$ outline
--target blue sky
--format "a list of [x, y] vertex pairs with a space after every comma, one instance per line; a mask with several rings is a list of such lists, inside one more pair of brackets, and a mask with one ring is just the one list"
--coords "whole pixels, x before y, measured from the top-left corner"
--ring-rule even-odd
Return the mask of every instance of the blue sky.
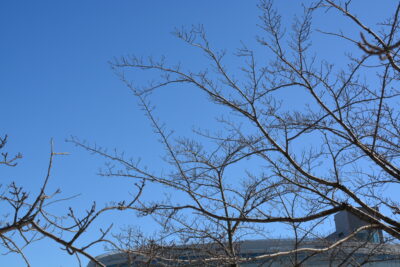
[[[203, 24], [213, 45], [218, 48], [225, 48], [234, 53], [241, 41], [254, 45], [254, 37], [259, 31], [257, 27], [259, 12], [256, 7], [257, 1], [222, 0], [214, 1], [162, 0], [136, 1], [130, 0], [107, 1], [103, 0], [71, 1], [19, 1], [3, 0], [0, 4], [0, 92], [1, 114], [0, 135], [9, 134], [9, 143], [7, 147], [10, 152], [22, 152], [25, 156], [14, 169], [0, 169], [0, 176], [4, 185], [13, 180], [35, 193], [47, 167], [50, 139], [54, 138], [55, 150], [59, 152], [70, 152], [72, 155], [56, 158], [51, 185], [53, 189], [60, 187], [65, 197], [81, 192], [81, 197], [70, 204], [88, 208], [92, 200], [97, 200], [99, 205], [126, 196], [131, 185], [130, 181], [102, 178], [95, 174], [103, 161], [63, 141], [71, 135], [112, 148], [116, 147], [134, 156], [139, 156], [148, 164], [159, 161], [162, 151], [146, 119], [138, 107], [134, 98], [113, 73], [107, 62], [118, 56], [132, 54], [146, 56], [158, 56], [165, 55], [170, 62], [175, 63], [181, 61], [194, 68], [200, 67], [201, 58], [170, 34], [175, 27]], [[189, 90], [173, 91], [155, 96], [154, 103], [158, 105], [157, 113], [168, 126], [183, 135], [189, 132], [192, 126], [214, 127], [212, 121], [219, 109], [207, 104], [200, 94]], [[33, 266], [49, 267], [58, 266], [76, 266], [75, 259], [59, 252], [58, 246], [50, 242], [42, 242], [26, 250]], [[354, 3], [363, 18], [372, 23], [392, 10], [391, 1], [380, 3], [371, 0]], [[336, 56], [335, 44], [330, 38], [315, 38], [320, 53], [332, 58]], [[150, 220], [136, 219], [134, 214], [118, 217], [119, 225], [138, 224], [146, 231], [152, 231]], [[278, 3], [279, 8], [288, 19], [300, 9], [299, 1], [285, 0]], [[0, 257], [0, 266], [22, 266], [22, 260], [12, 255]], [[323, 14], [316, 18], [316, 24], [322, 27], [336, 25], [346, 29], [347, 25], [332, 19], [326, 21]], [[100, 224], [106, 225], [116, 219], [105, 218]], [[93, 254], [103, 252], [100, 246]], [[147, 77], [133, 77], [141, 81]], [[291, 21], [284, 20], [288, 27]], [[187, 96], [188, 101], [180, 101]]]

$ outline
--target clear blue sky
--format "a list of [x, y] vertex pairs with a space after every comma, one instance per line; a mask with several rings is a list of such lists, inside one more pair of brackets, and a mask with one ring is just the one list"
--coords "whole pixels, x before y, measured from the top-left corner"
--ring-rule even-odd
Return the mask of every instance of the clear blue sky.
[[[165, 55], [172, 64], [181, 61], [194, 68], [198, 67], [199, 57], [169, 33], [176, 27], [200, 23], [204, 25], [214, 46], [218, 48], [227, 48], [230, 53], [244, 41], [252, 45], [258, 31], [257, 26], [259, 12], [256, 7], [257, 1], [231, 0], [176, 0], [140, 1], [129, 0], [107, 1], [103, 0], [71, 1], [40, 0], [36, 1], [20, 1], [2, 0], [0, 4], [0, 86], [1, 114], [0, 135], [9, 134], [8, 151], [13, 152], [22, 152], [25, 156], [14, 169], [0, 169], [1, 183], [6, 184], [13, 180], [34, 194], [44, 176], [47, 165], [50, 139], [54, 138], [55, 150], [59, 152], [71, 152], [70, 156], [56, 158], [51, 188], [62, 188], [63, 197], [81, 193], [81, 198], [70, 203], [80, 208], [89, 207], [92, 200], [97, 200], [99, 205], [126, 196], [131, 186], [129, 181], [96, 177], [97, 170], [103, 161], [63, 141], [71, 135], [111, 148], [115, 147], [133, 156], [140, 156], [144, 162], [156, 169], [153, 164], [159, 161], [162, 152], [147, 122], [130, 93], [112, 72], [107, 62], [114, 57], [131, 54], [147, 56], [158, 56]], [[219, 110], [204, 103], [204, 98], [189, 90], [185, 90], [181, 99], [176, 91], [161, 94], [153, 100], [158, 105], [157, 114], [180, 134], [188, 133], [192, 126], [213, 127], [212, 119]], [[33, 267], [77, 266], [75, 259], [59, 252], [58, 245], [51, 242], [42, 242], [26, 250]], [[375, 21], [392, 10], [391, 1], [363, 1], [355, 3], [367, 21]], [[114, 221], [117, 225], [142, 224], [143, 231], [152, 232], [150, 220], [138, 220], [131, 214], [121, 217], [106, 218], [99, 223], [105, 225]], [[278, 1], [280, 10], [287, 17], [300, 10], [299, 1], [285, 0]], [[333, 57], [335, 49], [330, 38], [317, 38], [316, 42], [327, 57]], [[12, 255], [0, 256], [0, 266], [14, 267], [23, 266], [22, 260]], [[321, 28], [338, 23], [332, 20], [321, 20], [322, 16], [315, 20]], [[103, 253], [100, 246], [93, 254]], [[143, 77], [133, 77], [141, 82]], [[337, 24], [345, 28], [345, 24]]]

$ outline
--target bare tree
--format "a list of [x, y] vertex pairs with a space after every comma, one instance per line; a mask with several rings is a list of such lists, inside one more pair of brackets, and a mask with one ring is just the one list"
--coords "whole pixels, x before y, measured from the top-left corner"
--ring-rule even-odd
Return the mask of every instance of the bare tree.
[[[83, 216], [75, 214], [76, 210], [70, 207], [66, 214], [55, 214], [49, 211], [50, 207], [60, 202], [67, 204], [67, 201], [77, 196], [67, 197], [61, 197], [59, 189], [53, 192], [49, 192], [48, 187], [51, 177], [51, 171], [53, 167], [54, 156], [65, 155], [69, 153], [62, 153], [54, 152], [52, 142], [47, 172], [37, 193], [32, 195], [14, 182], [7, 186], [3, 186], [0, 196], [1, 213], [0, 230], [0, 245], [2, 254], [17, 253], [22, 257], [27, 266], [31, 266], [29, 262], [29, 257], [24, 253], [24, 249], [32, 243], [45, 238], [52, 240], [60, 245], [67, 253], [76, 257], [80, 267], [81, 264], [80, 256], [83, 256], [96, 263], [100, 266], [105, 266], [87, 251], [91, 247], [100, 243], [107, 243], [106, 237], [111, 228], [100, 230], [99, 237], [86, 243], [82, 243], [81, 238], [91, 227], [92, 223], [102, 214], [110, 210], [120, 210], [130, 206], [136, 202], [140, 195], [144, 185], [143, 183], [137, 186], [138, 190], [137, 194], [129, 202], [122, 202], [108, 205], [98, 210], [95, 202]], [[11, 167], [16, 167], [18, 159], [22, 158], [22, 154], [19, 153], [14, 156], [10, 156], [6, 151], [1, 153], [2, 158], [0, 165]], [[3, 150], [7, 142], [7, 135], [4, 137], [0, 138], [0, 150]]]
[[[399, 3], [394, 14], [385, 20], [378, 33], [366, 26], [351, 10], [351, 0], [344, 3], [322, 0], [305, 9], [302, 17], [295, 19], [291, 31], [284, 28], [280, 16], [270, 1], [260, 1], [262, 36], [256, 38], [260, 49], [267, 49], [272, 56], [268, 58], [257, 58], [256, 51], [244, 45], [235, 55], [244, 60], [239, 74], [224, 63], [226, 53], [212, 48], [202, 26], [174, 32], [177, 37], [209, 58], [210, 66], [201, 71], [188, 71], [179, 65], [168, 65], [165, 60], [143, 59], [135, 56], [116, 59], [112, 65], [121, 79], [137, 98], [165, 149], [165, 161], [172, 167], [170, 172], [157, 175], [143, 166], [120, 155], [113, 155], [72, 138], [75, 144], [100, 155], [120, 165], [122, 169], [110, 168], [101, 175], [138, 179], [162, 185], [172, 194], [185, 194], [187, 202], [179, 203], [173, 197], [153, 202], [140, 202], [130, 208], [155, 217], [161, 224], [167, 237], [174, 236], [180, 245], [174, 248], [201, 248], [203, 257], [194, 261], [160, 254], [155, 257], [167, 264], [222, 263], [234, 266], [240, 263], [290, 256], [292, 265], [298, 266], [319, 253], [331, 252], [335, 255], [343, 254], [343, 264], [360, 264], [352, 255], [361, 248], [373, 250], [369, 241], [361, 245], [351, 243], [359, 233], [380, 230], [395, 241], [400, 239], [400, 200], [387, 189], [399, 189], [400, 173], [399, 161], [400, 151], [399, 74], [398, 59], [399, 43]], [[203, 92], [211, 102], [225, 108], [227, 114], [218, 120], [225, 132], [195, 131], [199, 139], [178, 138], [174, 140], [167, 128], [156, 119], [150, 101], [152, 93], [162, 87], [166, 87], [182, 83]], [[238, 254], [240, 242], [246, 234], [257, 235], [266, 231], [271, 224], [283, 224], [292, 226], [295, 243], [293, 249], [246, 257]], [[327, 217], [340, 211], [347, 211], [368, 223], [347, 236], [326, 244], [323, 248], [303, 247], [304, 239], [316, 237], [315, 230]], [[354, 46], [353, 53], [342, 58], [347, 61], [344, 69], [338, 69], [312, 51], [312, 38], [340, 38]], [[318, 28], [317, 37], [313, 37], [312, 24], [313, 13], [322, 11], [343, 13], [361, 33], [360, 37]], [[150, 71], [159, 73], [158, 81], [140, 86], [128, 78], [129, 71]], [[308, 103], [295, 107], [284, 98], [288, 94], [294, 94]], [[230, 170], [238, 166], [243, 169], [234, 176]], [[246, 168], [242, 161], [251, 160], [251, 169]], [[134, 253], [146, 255], [145, 251], [138, 248]], [[307, 254], [306, 259], [297, 257], [299, 253]]]

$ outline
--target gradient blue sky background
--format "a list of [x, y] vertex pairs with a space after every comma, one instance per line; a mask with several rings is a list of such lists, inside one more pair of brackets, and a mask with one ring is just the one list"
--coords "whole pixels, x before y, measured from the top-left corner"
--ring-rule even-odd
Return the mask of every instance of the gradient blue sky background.
[[[50, 146], [49, 141], [54, 138], [56, 152], [71, 152], [70, 156], [56, 157], [51, 189], [62, 188], [63, 196], [82, 195], [68, 204], [83, 209], [96, 200], [100, 206], [110, 201], [124, 198], [133, 187], [130, 181], [98, 177], [96, 173], [103, 161], [63, 141], [71, 135], [111, 148], [115, 147], [133, 156], [140, 156], [147, 165], [157, 170], [162, 150], [147, 121], [138, 107], [134, 98], [113, 73], [107, 62], [115, 57], [131, 54], [147, 56], [157, 56], [166, 55], [169, 62], [176, 63], [182, 60], [188, 67], [200, 68], [201, 57], [170, 34], [175, 27], [203, 23], [214, 47], [227, 49], [232, 54], [242, 41], [252, 45], [259, 30], [256, 25], [258, 21], [257, 1], [231, 0], [162, 0], [129, 0], [107, 1], [103, 0], [69, 1], [40, 0], [36, 1], [21, 1], [1, 0], [0, 5], [0, 100], [1, 114], [0, 135], [9, 134], [8, 152], [23, 152], [24, 157], [16, 168], [0, 169], [1, 184], [6, 184], [14, 180], [33, 193], [37, 191], [46, 171]], [[166, 124], [180, 135], [188, 134], [192, 126], [207, 128], [214, 127], [213, 119], [218, 113], [218, 108], [206, 103], [201, 94], [185, 89], [179, 92], [174, 90], [154, 96], [154, 104], [159, 106], [156, 112]], [[75, 259], [61, 252], [55, 243], [43, 241], [25, 250], [34, 267], [77, 266]], [[354, 6], [362, 18], [372, 24], [393, 11], [392, 1], [355, 1]], [[146, 232], [153, 232], [154, 226], [149, 219], [137, 219], [134, 214], [106, 217], [98, 223], [105, 226], [112, 222], [116, 223], [116, 231], [120, 225], [137, 224]], [[330, 59], [338, 58], [343, 52], [336, 49], [338, 45], [346, 46], [322, 35], [315, 35], [315, 43], [319, 48], [318, 53]], [[301, 11], [300, 1], [285, 0], [276, 2], [289, 28], [293, 14]], [[315, 25], [323, 29], [334, 25], [343, 29], [349, 28], [342, 17], [339, 22], [329, 14], [321, 14], [315, 18]], [[23, 261], [14, 255], [0, 256], [0, 266], [14, 267], [23, 266]], [[102, 246], [91, 252], [97, 255], [103, 252]], [[132, 79], [139, 82], [147, 78], [139, 76]], [[60, 203], [58, 210], [67, 208]]]

